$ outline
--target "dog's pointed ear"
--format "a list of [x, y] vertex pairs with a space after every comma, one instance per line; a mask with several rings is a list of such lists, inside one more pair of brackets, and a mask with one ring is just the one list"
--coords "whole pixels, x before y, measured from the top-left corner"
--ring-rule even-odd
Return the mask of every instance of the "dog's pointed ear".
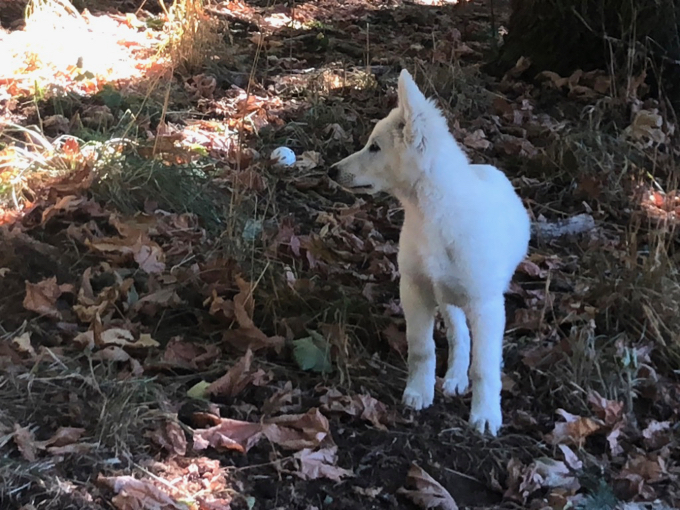
[[425, 138], [424, 140], [426, 117], [425, 112], [427, 104], [427, 100], [407, 70], [403, 69], [400, 74], [398, 84], [398, 103], [403, 115], [404, 131], [404, 140], [408, 143], [420, 149], [424, 146]]

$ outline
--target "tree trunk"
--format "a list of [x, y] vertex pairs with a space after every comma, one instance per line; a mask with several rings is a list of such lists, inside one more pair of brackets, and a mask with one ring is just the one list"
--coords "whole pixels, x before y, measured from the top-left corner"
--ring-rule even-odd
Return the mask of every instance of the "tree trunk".
[[617, 74], [638, 72], [645, 66], [652, 64], [652, 72], [647, 73], [653, 80], [652, 87], [657, 91], [657, 79], [661, 77], [661, 85], [675, 102], [680, 98], [680, 0], [511, 0], [512, 13], [510, 18], [507, 37], [498, 57], [489, 70], [504, 74], [522, 56], [531, 58], [532, 64], [529, 73], [550, 70], [566, 77], [578, 68], [587, 71], [597, 68], [603, 69], [610, 68]]

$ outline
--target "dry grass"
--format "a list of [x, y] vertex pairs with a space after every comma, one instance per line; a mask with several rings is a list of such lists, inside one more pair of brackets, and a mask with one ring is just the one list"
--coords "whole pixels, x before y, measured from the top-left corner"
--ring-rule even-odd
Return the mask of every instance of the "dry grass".
[[165, 9], [165, 5], [161, 0], [161, 4], [165, 10], [168, 20], [165, 26], [168, 37], [165, 49], [173, 63], [173, 67], [182, 74], [192, 74], [198, 72], [204, 67], [206, 60], [218, 53], [224, 43], [219, 32], [219, 24], [211, 17], [207, 15], [204, 8], [205, 0], [174, 0], [169, 9]]
[[14, 426], [27, 427], [36, 432], [36, 440], [47, 439], [42, 435], [54, 433], [58, 426], [54, 420], [60, 417], [70, 417], [70, 426], [79, 426], [86, 429], [80, 442], [91, 445], [91, 453], [84, 452], [65, 455], [79, 458], [72, 473], [62, 473], [63, 464], [44, 451], [33, 461], [15, 457], [0, 464], [0, 500], [7, 504], [24, 500], [29, 493], [34, 501], [49, 509], [87, 507], [86, 500], [79, 487], [89, 482], [93, 473], [131, 467], [148, 453], [149, 445], [143, 434], [162, 421], [162, 393], [152, 380], [140, 378], [120, 379], [119, 370], [112, 364], [93, 365], [86, 355], [62, 357], [44, 348], [41, 360], [29, 370], [18, 365], [0, 375], [0, 433], [0, 442], [11, 440]]

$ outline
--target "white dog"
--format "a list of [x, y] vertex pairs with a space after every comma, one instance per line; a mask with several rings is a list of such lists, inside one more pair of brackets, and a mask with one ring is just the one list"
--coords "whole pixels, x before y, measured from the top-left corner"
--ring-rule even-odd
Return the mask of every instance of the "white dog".
[[[483, 434], [487, 428], [495, 436], [502, 424], [501, 395], [502, 344], [505, 326], [504, 294], [518, 265], [527, 253], [530, 236], [530, 221], [526, 210], [508, 178], [492, 165], [471, 165], [449, 131], [446, 120], [434, 103], [423, 95], [407, 71], [402, 70], [398, 85], [398, 107], [376, 125], [365, 147], [331, 167], [330, 177], [352, 191], [373, 194], [384, 190], [399, 199], [405, 211], [405, 221], [401, 232], [398, 262], [401, 275], [400, 288], [401, 301], [405, 316], [408, 345], [408, 378], [402, 402], [418, 411], [433, 404], [435, 384], [435, 348], [433, 333], [436, 308], [440, 309], [448, 329], [449, 357], [443, 388], [445, 395], [461, 394], [467, 390], [471, 354], [472, 401], [470, 423]], [[466, 317], [472, 333], [472, 353], [470, 353], [470, 334]]]

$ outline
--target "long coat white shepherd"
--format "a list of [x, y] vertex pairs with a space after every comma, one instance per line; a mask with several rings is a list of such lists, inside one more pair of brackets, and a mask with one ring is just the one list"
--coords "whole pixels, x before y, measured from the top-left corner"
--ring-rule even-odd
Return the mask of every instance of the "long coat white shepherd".
[[[400, 296], [405, 316], [408, 345], [408, 378], [402, 403], [418, 411], [433, 404], [435, 384], [435, 348], [433, 333], [436, 308], [440, 309], [448, 329], [449, 357], [443, 388], [445, 395], [461, 394], [467, 390], [471, 355], [472, 400], [470, 422], [478, 431], [496, 435], [502, 424], [501, 399], [501, 372], [505, 314], [504, 294], [518, 265], [527, 254], [530, 232], [530, 221], [526, 210], [508, 178], [492, 165], [472, 165], [449, 131], [446, 120], [433, 101], [424, 96], [406, 70], [401, 71], [398, 86], [398, 106], [376, 125], [365, 147], [331, 167], [330, 177], [351, 191], [374, 194], [385, 190], [400, 201], [406, 213], [401, 233], [398, 260], [401, 275]], [[470, 354], [470, 329], [473, 341]]]

